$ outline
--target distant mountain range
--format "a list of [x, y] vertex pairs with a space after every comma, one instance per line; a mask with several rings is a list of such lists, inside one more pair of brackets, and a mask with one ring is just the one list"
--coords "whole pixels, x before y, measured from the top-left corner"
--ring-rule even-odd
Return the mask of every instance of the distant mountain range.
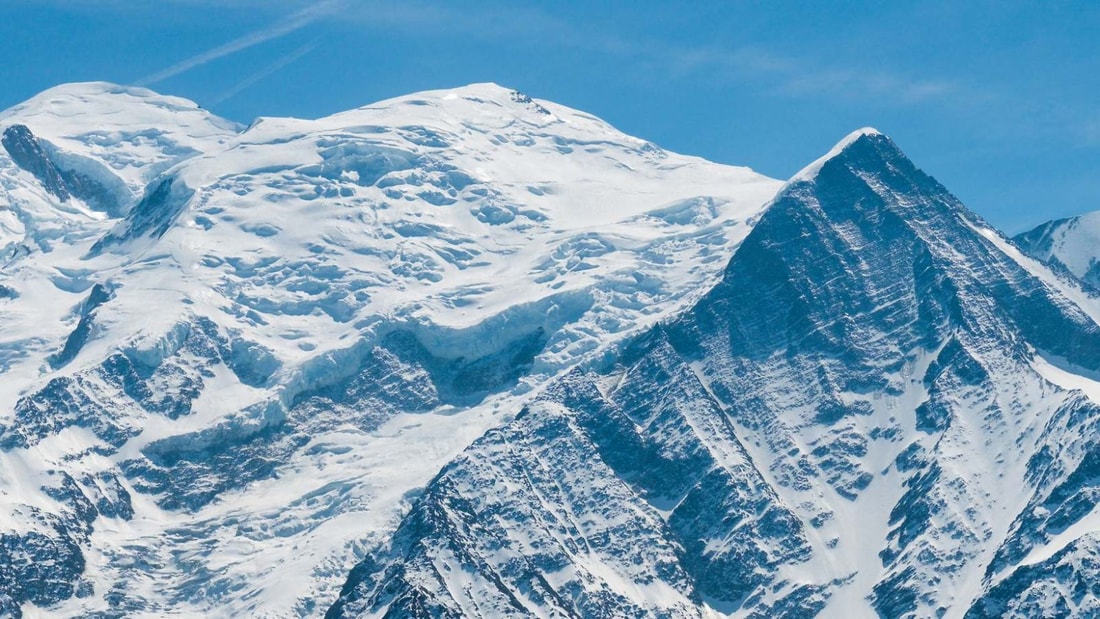
[[1063, 269], [1095, 289], [1100, 290], [1100, 212], [1094, 212], [1071, 218], [1050, 221], [1016, 237], [1015, 241], [1026, 253], [1056, 268]]
[[316, 120], [262, 118], [245, 127], [216, 117], [189, 101], [102, 82], [54, 87], [0, 116], [0, 616], [119, 617], [975, 617], [1100, 616], [1100, 218], [1090, 215], [1049, 223], [1012, 240], [990, 227], [874, 129], [859, 130], [785, 183], [736, 167], [671, 153], [583, 113], [489, 83], [409, 95]]

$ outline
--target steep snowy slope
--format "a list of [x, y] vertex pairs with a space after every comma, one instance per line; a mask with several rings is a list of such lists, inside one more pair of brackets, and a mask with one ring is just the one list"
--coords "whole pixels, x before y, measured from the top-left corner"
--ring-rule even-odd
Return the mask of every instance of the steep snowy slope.
[[[0, 546], [0, 614], [46, 608], [54, 615], [298, 616], [320, 614], [334, 599], [349, 569], [388, 537], [423, 485], [470, 442], [530, 400], [548, 380], [689, 305], [711, 285], [780, 183], [747, 170], [680, 156], [620, 133], [594, 117], [489, 84], [411, 95], [318, 120], [264, 118], [241, 130], [177, 99], [100, 84], [56, 88], [0, 116], [9, 144], [11, 243], [28, 246], [0, 270], [4, 382], [0, 386]], [[121, 197], [107, 209], [88, 181]]]
[[1060, 268], [1064, 268], [1092, 287], [1100, 290], [1100, 211], [1075, 217], [1047, 222], [1014, 238], [1015, 242], [1029, 255]]
[[145, 89], [125, 88], [100, 82], [56, 87], [0, 114], [0, 258], [7, 297], [19, 296], [24, 300], [0, 306], [4, 328], [0, 334], [0, 369], [9, 374], [0, 389], [3, 401], [13, 401], [17, 392], [10, 373], [20, 358], [27, 358], [31, 376], [54, 341], [70, 330], [66, 325], [74, 308], [96, 282], [82, 256], [90, 243], [104, 234], [140, 198], [146, 183], [168, 167], [209, 150], [216, 150], [236, 135], [237, 127], [183, 100], [160, 96]]
[[912, 617], [1095, 616], [1100, 610], [1097, 592], [1097, 458], [1100, 453], [1100, 306], [1074, 285], [1023, 254], [909, 162], [886, 136], [863, 129], [791, 180], [738, 249], [719, 284], [684, 315], [635, 339], [599, 368], [575, 368], [536, 397], [514, 420], [479, 439], [433, 480], [388, 544], [371, 549], [350, 576], [330, 616], [440, 617], [565, 616]]
[[[97, 307], [110, 298], [110, 289], [80, 257], [95, 240], [106, 233], [141, 195], [143, 180], [166, 168], [235, 136], [235, 126], [180, 100], [161, 97], [149, 91], [98, 83], [63, 85], [0, 114], [0, 306], [0, 408], [5, 426], [22, 396], [46, 381], [52, 369], [66, 364], [93, 330], [91, 320]], [[127, 513], [125, 489], [114, 477], [102, 477], [90, 500], [79, 504], [75, 512], [57, 503], [77, 483], [67, 470], [80, 478], [79, 464], [48, 472], [51, 466], [38, 454], [13, 454], [9, 446], [0, 457], [0, 548], [0, 615], [18, 614], [21, 603], [31, 600], [46, 604], [71, 594], [85, 562], [79, 545], [87, 540], [90, 519], [97, 513], [109, 516]], [[49, 404], [79, 412], [84, 402], [62, 399]], [[64, 491], [42, 490], [59, 482]]]

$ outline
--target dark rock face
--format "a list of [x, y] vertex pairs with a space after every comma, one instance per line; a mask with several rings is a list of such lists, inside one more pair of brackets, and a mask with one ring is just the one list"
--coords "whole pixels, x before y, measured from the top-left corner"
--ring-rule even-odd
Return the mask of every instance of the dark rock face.
[[84, 571], [85, 561], [78, 544], [62, 532], [61, 536], [51, 536], [33, 532], [23, 535], [0, 534], [0, 548], [4, 555], [0, 565], [0, 615], [19, 618], [23, 616], [20, 605], [27, 602], [40, 606], [47, 606], [73, 596], [76, 590], [76, 581]]
[[981, 619], [999, 617], [1090, 617], [1100, 615], [1100, 582], [1095, 578], [1100, 568], [1100, 548], [1095, 532], [1075, 540], [1050, 558], [1019, 568], [979, 598], [966, 614], [966, 619]]
[[13, 125], [6, 128], [0, 141], [16, 164], [33, 175], [41, 182], [44, 188], [63, 202], [69, 200], [71, 196], [68, 184], [54, 164], [47, 156], [37, 139], [25, 125]]
[[[210, 320], [200, 318], [187, 327], [179, 349], [166, 359], [158, 359], [151, 365], [144, 359], [123, 353], [112, 354], [100, 365], [49, 381], [44, 388], [19, 400], [15, 407], [15, 425], [0, 428], [0, 448], [29, 447], [64, 428], [77, 427], [87, 428], [108, 445], [117, 448], [140, 431], [139, 419], [148, 414], [164, 415], [171, 419], [190, 414], [192, 401], [200, 394], [204, 381], [213, 377], [212, 368], [219, 363], [232, 370], [244, 384], [253, 384], [264, 379], [254, 376], [253, 367], [235, 355], [229, 341]], [[82, 307], [81, 325], [107, 297], [97, 286]], [[70, 342], [81, 333], [79, 325], [63, 351], [71, 349]]]
[[62, 350], [55, 354], [50, 356], [47, 360], [54, 369], [60, 368], [72, 361], [87, 341], [92, 331], [95, 310], [110, 299], [111, 293], [107, 288], [100, 284], [94, 284], [85, 302], [81, 305], [79, 313], [80, 317], [76, 327], [67, 339]]
[[126, 241], [148, 236], [156, 238], [162, 237], [182, 213], [194, 192], [174, 177], [166, 177], [150, 185], [141, 199], [128, 213], [119, 226], [97, 241], [91, 248], [90, 255], [96, 255], [111, 247]]
[[79, 481], [66, 473], [50, 474], [51, 484], [42, 488], [46, 495], [57, 501], [62, 508], [58, 513], [46, 513], [35, 507], [21, 506], [12, 516], [34, 523], [38, 528], [24, 533], [0, 533], [0, 617], [22, 617], [21, 605], [28, 602], [41, 607], [47, 607], [81, 593], [90, 584], [79, 582], [87, 564], [81, 547], [88, 545], [94, 522], [101, 516], [126, 520], [133, 517], [129, 494], [113, 476], [95, 477], [88, 475]]
[[[1045, 608], [1030, 592], [1053, 596], [1057, 581], [1081, 589], [1095, 574], [1082, 554], [1062, 577], [1020, 566], [1020, 559], [1089, 513], [1096, 503], [1094, 457], [1100, 408], [1038, 372], [1041, 353], [1092, 372], [1100, 368], [1100, 327], [1051, 283], [1032, 275], [1005, 253], [1003, 242], [931, 177], [917, 170], [885, 136], [867, 133], [780, 194], [735, 255], [721, 283], [684, 316], [625, 347], [605, 367], [574, 371], [553, 385], [511, 423], [486, 435], [435, 478], [390, 543], [378, 549], [353, 571], [329, 616], [525, 616], [537, 610], [568, 616], [697, 616], [706, 607], [753, 616], [808, 616], [868, 604], [883, 617], [937, 616], [955, 608], [986, 617]], [[1078, 598], [1049, 608], [1091, 609]]]
[[[778, 500], [732, 434], [717, 405], [677, 354], [663, 342], [606, 397], [592, 374], [573, 372], [524, 412], [510, 426], [490, 433], [439, 475], [397, 534], [389, 560], [373, 558], [357, 569], [364, 581], [350, 581], [332, 617], [386, 609], [393, 617], [431, 608], [429, 616], [469, 616], [472, 603], [486, 616], [526, 616], [534, 606], [572, 616], [696, 616], [701, 598], [716, 605], [741, 603], [765, 586], [774, 586], [785, 593], [777, 602], [752, 601], [763, 606], [784, 605], [804, 613], [821, 607], [827, 594], [816, 587], [792, 587], [773, 578], [777, 565], [802, 563], [812, 554], [801, 524]], [[598, 564], [628, 575], [641, 588], [667, 589], [662, 600], [651, 606], [608, 585]], [[438, 570], [441, 563], [472, 578], [471, 599], [440, 598], [434, 587], [446, 587], [450, 574]], [[569, 570], [573, 576], [551, 585], [549, 577]], [[717, 549], [706, 541], [715, 538], [734, 542]], [[378, 583], [373, 591], [362, 583]], [[686, 400], [680, 388], [692, 391]]]
[[[202, 392], [203, 382], [213, 377], [212, 367], [221, 364], [235, 372], [242, 383], [263, 381], [262, 363], [236, 355], [230, 342], [209, 320], [199, 319], [185, 328], [178, 349], [164, 359], [149, 359], [130, 353], [114, 353], [101, 364], [50, 380], [43, 388], [22, 398], [15, 405], [15, 420], [9, 425], [0, 427], [0, 450], [32, 449], [45, 439], [68, 428], [85, 428], [103, 442], [100, 456], [109, 457], [127, 441], [140, 433], [143, 421], [154, 414], [173, 418], [190, 414], [193, 401]], [[4, 536], [0, 542], [9, 552], [0, 552], [0, 588], [8, 597], [0, 597], [0, 614], [20, 615], [18, 605], [27, 601], [44, 608], [78, 594], [90, 584], [79, 582], [85, 567], [83, 551], [99, 518], [132, 519], [133, 513], [130, 492], [123, 480], [108, 472], [78, 479], [61, 472], [57, 483], [43, 488], [44, 493], [64, 507], [59, 513], [47, 513], [29, 505], [17, 508], [17, 515], [29, 522], [30, 533]], [[110, 296], [106, 289], [96, 285], [79, 309], [82, 326]], [[79, 325], [63, 350], [78, 349], [72, 340], [81, 332]], [[135, 487], [145, 489], [137, 479]]]
[[17, 165], [32, 174], [48, 192], [57, 197], [63, 203], [74, 197], [83, 201], [93, 208], [118, 216], [123, 205], [120, 201], [120, 197], [94, 178], [86, 174], [60, 166], [54, 161], [43, 147], [43, 143], [24, 125], [12, 125], [5, 129], [0, 142]]
[[1047, 222], [1033, 229], [1018, 235], [1013, 239], [1021, 249], [1032, 255], [1041, 254], [1049, 254], [1053, 248], [1052, 233], [1064, 226], [1072, 223], [1073, 219], [1060, 219]]

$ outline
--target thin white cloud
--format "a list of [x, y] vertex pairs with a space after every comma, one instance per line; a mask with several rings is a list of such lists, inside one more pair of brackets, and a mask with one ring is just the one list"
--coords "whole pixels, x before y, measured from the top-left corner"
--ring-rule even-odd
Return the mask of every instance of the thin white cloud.
[[215, 105], [233, 97], [306, 55], [316, 49], [320, 43], [320, 38], [305, 45], [278, 59], [269, 65], [245, 78], [231, 88], [210, 100], [208, 105]]
[[325, 0], [307, 7], [270, 26], [253, 32], [201, 53], [138, 80], [136, 84], [140, 86], [149, 86], [216, 60], [239, 52], [264, 42], [290, 34], [331, 13], [341, 4], [343, 0]]
[[[679, 75], [695, 72], [707, 73], [713, 79], [763, 81], [773, 95], [790, 98], [823, 97], [835, 100], [872, 98], [883, 103], [902, 106], [933, 101], [963, 102], [981, 97], [965, 85], [946, 79], [932, 79], [871, 67], [846, 67], [820, 63], [817, 59], [799, 58], [756, 47], [691, 47], [619, 36], [605, 29], [572, 22], [538, 8], [504, 5], [489, 10], [416, 0], [327, 0], [299, 12], [274, 25], [194, 57], [142, 80], [142, 84], [151, 84], [216, 59], [294, 31], [318, 19], [335, 15], [334, 5], [340, 1], [339, 20], [356, 23], [367, 29], [408, 30], [419, 36], [460, 33], [476, 40], [514, 40], [541, 42], [548, 47], [564, 47], [638, 61], [662, 74]], [[179, 3], [200, 4], [217, 0], [170, 0]], [[218, 99], [223, 100], [240, 92], [236, 87]], [[265, 0], [229, 0], [241, 5]], [[287, 3], [293, 0], [266, 0], [270, 3]]]
[[881, 99], [888, 99], [901, 104], [914, 104], [929, 100], [949, 98], [959, 93], [959, 85], [946, 80], [928, 80], [912, 78], [876, 71], [866, 71], [847, 69], [828, 68], [817, 70], [802, 70], [783, 74], [779, 91], [794, 96], [828, 96], [840, 99], [859, 99], [871, 96]]
[[694, 72], [708, 75], [710, 79], [763, 82], [773, 95], [788, 98], [824, 97], [835, 100], [872, 98], [883, 103], [902, 106], [933, 101], [958, 101], [963, 97], [976, 98], [964, 85], [951, 80], [927, 78], [871, 66], [851, 67], [830, 65], [813, 58], [801, 58], [758, 47], [713, 47], [673, 45], [657, 40], [646, 40], [618, 35], [606, 28], [569, 21], [541, 9], [507, 4], [489, 10], [412, 0], [361, 0], [348, 6], [341, 19], [358, 21], [364, 28], [409, 30], [423, 37], [426, 33], [457, 34], [480, 40], [513, 40], [575, 50], [633, 60], [653, 71], [646, 74], [680, 76]]

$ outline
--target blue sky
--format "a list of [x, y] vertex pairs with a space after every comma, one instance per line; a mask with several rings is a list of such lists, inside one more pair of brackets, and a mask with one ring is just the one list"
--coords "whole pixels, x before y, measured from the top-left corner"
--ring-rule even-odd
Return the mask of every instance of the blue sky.
[[892, 136], [917, 164], [945, 184], [973, 209], [1010, 234], [1045, 220], [1100, 209], [1100, 4], [1092, 2], [737, 2], [560, 1], [556, 2], [379, 2], [359, 0], [4, 0], [0, 13], [0, 109], [61, 82], [94, 80], [146, 85], [156, 91], [188, 97], [219, 114], [245, 123], [260, 115], [319, 116], [409, 92], [489, 80], [599, 115], [623, 130], [676, 151], [752, 168], [785, 179], [852, 130], [870, 124]]

